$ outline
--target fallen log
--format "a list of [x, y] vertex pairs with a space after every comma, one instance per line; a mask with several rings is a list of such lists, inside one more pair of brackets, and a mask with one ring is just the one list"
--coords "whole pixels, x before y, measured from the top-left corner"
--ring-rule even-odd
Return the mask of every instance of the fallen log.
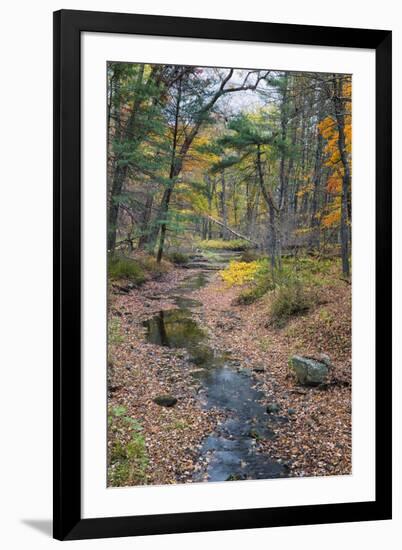
[[247, 241], [254, 245], [256, 247], [260, 246], [259, 245], [259, 244], [248, 237], [234, 230], [226, 225], [222, 222], [216, 219], [209, 215], [204, 215], [204, 218], [211, 221], [216, 224], [224, 228], [229, 232], [239, 238]]

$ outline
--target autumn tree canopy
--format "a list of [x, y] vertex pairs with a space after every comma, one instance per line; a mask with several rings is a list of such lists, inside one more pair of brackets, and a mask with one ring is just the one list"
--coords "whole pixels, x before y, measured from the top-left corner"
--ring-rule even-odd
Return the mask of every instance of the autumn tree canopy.
[[296, 249], [325, 250], [328, 246], [339, 247], [344, 275], [350, 275], [351, 203], [351, 77], [347, 75], [253, 70], [243, 70], [143, 64], [108, 63], [108, 249], [111, 254], [124, 248], [148, 250], [160, 262], [166, 249], [186, 248], [194, 239], [233, 238], [239, 233], [270, 254], [272, 269], [280, 268], [282, 255]]

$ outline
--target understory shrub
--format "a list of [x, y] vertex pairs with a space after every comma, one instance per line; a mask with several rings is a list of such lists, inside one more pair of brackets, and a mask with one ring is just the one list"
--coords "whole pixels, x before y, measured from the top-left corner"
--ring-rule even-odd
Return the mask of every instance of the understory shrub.
[[257, 266], [255, 271], [251, 280], [244, 290], [242, 290], [236, 300], [236, 303], [242, 305], [247, 305], [252, 303], [259, 299], [269, 291], [275, 288], [270, 267], [267, 259], [264, 258], [254, 262]]
[[256, 261], [259, 259], [259, 255], [253, 250], [249, 249], [250, 250], [244, 250], [241, 255], [239, 259], [240, 261], [245, 262], [251, 262]]
[[269, 290], [272, 290], [272, 285], [268, 281], [264, 284], [263, 282], [254, 284], [251, 285], [240, 293], [235, 302], [240, 305], [248, 305], [253, 303], [264, 296]]
[[229, 264], [224, 270], [220, 272], [222, 278], [228, 286], [241, 285], [245, 283], [253, 280], [256, 273], [259, 267], [258, 261], [248, 262], [244, 262], [232, 260]]
[[108, 262], [108, 275], [111, 280], [127, 279], [136, 285], [140, 286], [143, 283], [148, 279], [156, 278], [169, 271], [171, 267], [170, 262], [162, 260], [159, 264], [152, 255], [146, 254], [140, 254], [134, 258], [132, 258], [127, 256], [119, 255], [110, 256]]
[[236, 304], [247, 305], [252, 303], [264, 296], [267, 292], [274, 291], [272, 318], [274, 322], [278, 324], [285, 323], [288, 317], [307, 311], [312, 306], [312, 289], [316, 289], [325, 283], [327, 274], [331, 266], [324, 262], [320, 265], [320, 260], [311, 261], [310, 259], [293, 261], [283, 260], [280, 268], [273, 271], [268, 258], [260, 258], [251, 262], [239, 261], [232, 261], [226, 269], [221, 272], [222, 279], [230, 286], [235, 285], [245, 285], [235, 301]]
[[146, 279], [143, 267], [135, 260], [127, 257], [121, 256], [110, 256], [108, 263], [108, 274], [111, 280], [128, 279], [137, 285], [142, 284]]
[[176, 265], [182, 265], [188, 263], [190, 257], [186, 254], [178, 251], [174, 251], [167, 254], [167, 259]]
[[143, 428], [138, 421], [126, 415], [126, 408], [123, 406], [110, 407], [108, 418], [109, 432], [108, 457], [108, 480], [110, 486], [121, 486], [146, 484], [146, 470], [149, 462], [145, 443], [145, 439], [141, 432]]
[[138, 262], [145, 271], [145, 272], [149, 274], [150, 278], [155, 278], [159, 277], [165, 273], [168, 272], [171, 267], [169, 262], [163, 260], [158, 264], [156, 260], [152, 255], [142, 255], [138, 257]]
[[313, 300], [300, 281], [295, 280], [276, 289], [271, 305], [270, 315], [272, 323], [279, 327], [283, 327], [291, 317], [305, 313], [313, 306]]

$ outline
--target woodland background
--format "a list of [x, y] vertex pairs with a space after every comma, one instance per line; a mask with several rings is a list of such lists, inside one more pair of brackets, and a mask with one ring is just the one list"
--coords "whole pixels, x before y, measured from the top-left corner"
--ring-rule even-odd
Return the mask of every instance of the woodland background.
[[154, 252], [159, 263], [168, 244], [178, 251], [189, 237], [198, 236], [203, 239], [244, 237], [255, 246], [269, 253], [272, 268], [280, 267], [283, 252], [294, 255], [299, 249], [325, 252], [328, 245], [339, 244], [343, 275], [350, 277], [351, 197], [351, 77], [347, 75], [295, 73], [286, 73], [269, 70], [244, 70], [154, 65], [110, 63], [108, 69], [108, 251], [113, 254], [118, 247]]

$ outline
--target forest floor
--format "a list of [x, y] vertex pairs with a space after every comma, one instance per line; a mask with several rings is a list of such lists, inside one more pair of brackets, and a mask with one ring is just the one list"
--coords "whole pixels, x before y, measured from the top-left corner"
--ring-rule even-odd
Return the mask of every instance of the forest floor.
[[[191, 374], [196, 369], [189, 361], [186, 351], [182, 349], [172, 349], [145, 342], [145, 329], [142, 323], [157, 312], [174, 308], [174, 303], [165, 296], [184, 279], [192, 274], [192, 270], [176, 268], [163, 275], [161, 279], [148, 281], [138, 289], [132, 289], [128, 295], [111, 292], [109, 322], [114, 327], [109, 338], [108, 395], [109, 412], [119, 407], [124, 407], [127, 417], [135, 418], [142, 427], [148, 460], [144, 479], [135, 481], [156, 485], [169, 484], [191, 480], [199, 446], [205, 435], [213, 431], [222, 415], [218, 410], [203, 410], [197, 398], [197, 387]], [[167, 408], [158, 406], [152, 399], [161, 395], [173, 395], [179, 400], [176, 406]], [[113, 469], [109, 468], [109, 483], [113, 484]], [[119, 434], [120, 439], [128, 438], [128, 434]], [[109, 448], [113, 443], [113, 438], [108, 437]]]
[[[244, 369], [250, 369], [256, 386], [264, 392], [264, 404], [276, 403], [284, 422], [271, 422], [267, 413], [267, 424], [276, 435], [258, 442], [259, 452], [288, 466], [289, 476], [345, 475], [351, 473], [351, 351], [350, 347], [351, 287], [337, 277], [331, 277], [320, 287], [315, 307], [302, 316], [294, 317], [282, 329], [269, 325], [269, 293], [251, 305], [233, 305], [240, 287], [227, 287], [218, 272], [211, 274], [207, 285], [186, 295], [202, 302], [202, 309], [194, 314], [199, 324], [207, 331], [211, 347], [221, 352], [229, 352]], [[123, 483], [113, 474], [113, 466], [109, 468], [109, 484], [167, 484], [192, 481], [202, 440], [214, 431], [226, 415], [222, 409], [204, 409], [198, 395], [199, 388], [193, 374], [198, 369], [189, 359], [186, 350], [159, 346], [146, 341], [143, 322], [162, 310], [166, 311], [177, 307], [167, 294], [197, 270], [174, 268], [158, 280], [148, 281], [139, 288], [119, 295], [117, 286], [110, 294], [108, 391], [109, 414], [122, 409], [128, 418], [134, 418], [139, 424], [146, 453], [142, 479], [132, 479]], [[318, 387], [298, 386], [289, 371], [288, 362], [292, 354], [313, 356], [319, 353], [328, 353], [332, 363], [329, 383]], [[178, 399], [177, 404], [168, 408], [157, 405], [152, 399], [161, 395], [173, 395]], [[109, 436], [109, 458], [116, 454], [114, 438]], [[126, 442], [129, 434], [120, 429], [117, 437]]]
[[[320, 290], [319, 303], [312, 311], [289, 321], [285, 327], [279, 329], [267, 324], [270, 296], [265, 296], [253, 304], [240, 306], [232, 305], [240, 290], [236, 287], [226, 288], [218, 274], [209, 286], [194, 293], [195, 297], [202, 301], [209, 332], [216, 346], [232, 352], [244, 367], [252, 370], [266, 397], [266, 403], [276, 403], [287, 422], [279, 424], [272, 423], [271, 428], [276, 433], [276, 437], [259, 441], [263, 451], [268, 456], [287, 463], [291, 476], [345, 475], [351, 473], [351, 360], [350, 337], [351, 300], [350, 286], [340, 281], [332, 281]], [[332, 363], [329, 384], [322, 387], [300, 387], [289, 372], [288, 362], [291, 355], [313, 356], [329, 351]]]

